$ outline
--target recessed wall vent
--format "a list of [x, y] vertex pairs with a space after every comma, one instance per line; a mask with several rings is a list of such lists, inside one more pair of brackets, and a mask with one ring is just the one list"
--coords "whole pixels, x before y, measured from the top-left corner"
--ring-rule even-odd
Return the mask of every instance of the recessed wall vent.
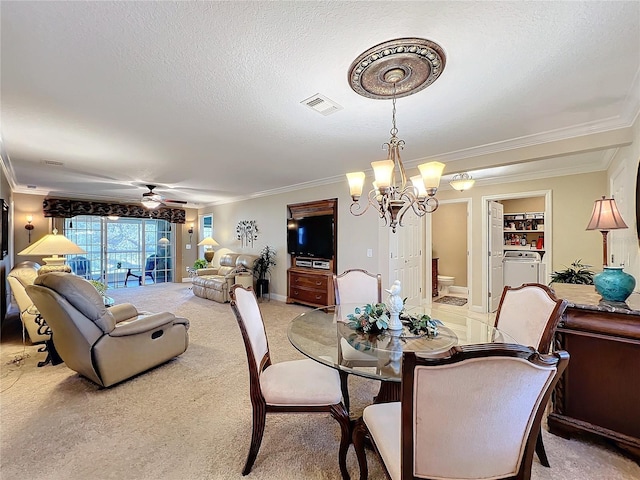
[[44, 165], [51, 166], [62, 166], [65, 164], [62, 162], [51, 160], [43, 160], [40, 162]]
[[320, 94], [316, 94], [302, 101], [301, 104], [305, 105], [319, 113], [326, 116], [336, 112], [343, 109], [343, 107], [326, 97]]

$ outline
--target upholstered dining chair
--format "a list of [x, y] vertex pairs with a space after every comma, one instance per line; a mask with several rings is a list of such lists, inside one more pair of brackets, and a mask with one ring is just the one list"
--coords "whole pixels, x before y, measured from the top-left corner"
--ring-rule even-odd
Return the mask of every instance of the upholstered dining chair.
[[336, 304], [355, 304], [359, 303], [363, 304], [378, 302], [382, 302], [382, 280], [380, 274], [374, 274], [362, 269], [349, 269], [338, 275], [333, 275]]
[[[535, 347], [540, 353], [549, 353], [558, 324], [567, 306], [567, 301], [556, 297], [553, 291], [545, 285], [536, 283], [529, 283], [516, 287], [505, 286], [496, 315], [495, 326], [508, 334], [521, 344]], [[550, 466], [544, 446], [541, 429], [537, 441], [536, 451], [542, 465], [546, 467]]]
[[[363, 305], [382, 302], [382, 278], [380, 274], [374, 274], [362, 269], [349, 269], [338, 275], [333, 274], [333, 280], [336, 304], [358, 304]], [[345, 339], [341, 337], [338, 347], [338, 363], [347, 367], [378, 367], [378, 359], [371, 354], [353, 348]], [[344, 402], [346, 407], [350, 409], [350, 404], [348, 388], [348, 374], [344, 371], [339, 371]]]
[[422, 479], [478, 479], [483, 478], [525, 480], [530, 478], [536, 438], [545, 405], [570, 356], [563, 351], [543, 356], [533, 348], [512, 344], [457, 345], [444, 355], [436, 357], [422, 357], [414, 352], [405, 352], [403, 360], [401, 401], [367, 406], [354, 428], [353, 439], [360, 468], [360, 480], [367, 479], [368, 473], [364, 439], [369, 438], [391, 480]]
[[343, 479], [349, 478], [346, 466], [346, 456], [350, 441], [350, 433], [351, 429], [349, 415], [342, 401], [339, 376], [336, 370], [309, 359], [272, 363], [267, 337], [261, 312], [252, 286], [245, 288], [237, 284], [231, 288], [231, 307], [236, 317], [243, 339], [248, 360], [250, 387], [250, 395], [252, 406], [252, 431], [250, 448], [242, 474], [247, 475], [251, 470], [260, 448], [265, 427], [267, 413], [328, 413], [340, 423], [341, 437], [339, 449], [339, 466]]

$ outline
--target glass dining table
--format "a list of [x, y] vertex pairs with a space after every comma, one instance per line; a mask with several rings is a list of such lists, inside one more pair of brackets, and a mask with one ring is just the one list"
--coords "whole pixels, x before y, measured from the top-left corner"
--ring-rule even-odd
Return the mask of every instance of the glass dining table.
[[[353, 314], [358, 307], [362, 308], [363, 304], [343, 304], [315, 309], [295, 317], [288, 326], [288, 337], [292, 345], [304, 355], [339, 371], [345, 387], [347, 375], [351, 374], [381, 381], [380, 391], [374, 400], [375, 403], [398, 401], [400, 397], [401, 371], [402, 354], [406, 351], [419, 352], [426, 355], [438, 355], [445, 354], [454, 346], [458, 345], [492, 343], [517, 343], [514, 339], [492, 325], [466, 315], [439, 309], [433, 309], [429, 306], [407, 306], [404, 311], [412, 316], [426, 314], [440, 322], [436, 336], [412, 334], [405, 325], [402, 331], [384, 331], [378, 334], [369, 334], [350, 328], [348, 315]], [[344, 399], [348, 409], [348, 397]]]

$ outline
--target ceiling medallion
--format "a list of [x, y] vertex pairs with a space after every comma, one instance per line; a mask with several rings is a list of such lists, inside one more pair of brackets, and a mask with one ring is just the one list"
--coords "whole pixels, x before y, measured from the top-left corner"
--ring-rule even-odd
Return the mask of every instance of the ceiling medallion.
[[441, 75], [446, 63], [446, 56], [443, 49], [436, 43], [426, 39], [416, 38], [401, 38], [384, 42], [363, 52], [350, 66], [348, 74], [348, 80], [351, 87], [356, 93], [369, 98], [380, 99], [399, 98], [411, 95], [420, 91], [432, 84]]

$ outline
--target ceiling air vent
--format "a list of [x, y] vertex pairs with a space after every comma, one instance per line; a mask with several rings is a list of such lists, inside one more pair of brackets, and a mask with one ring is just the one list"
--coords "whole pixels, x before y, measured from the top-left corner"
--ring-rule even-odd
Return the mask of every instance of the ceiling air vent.
[[62, 166], [65, 164], [62, 162], [51, 160], [43, 160], [40, 162], [44, 165], [51, 166]]
[[343, 109], [343, 107], [326, 97], [320, 94], [316, 94], [304, 100], [301, 103], [309, 107], [319, 113], [326, 116], [336, 112]]

